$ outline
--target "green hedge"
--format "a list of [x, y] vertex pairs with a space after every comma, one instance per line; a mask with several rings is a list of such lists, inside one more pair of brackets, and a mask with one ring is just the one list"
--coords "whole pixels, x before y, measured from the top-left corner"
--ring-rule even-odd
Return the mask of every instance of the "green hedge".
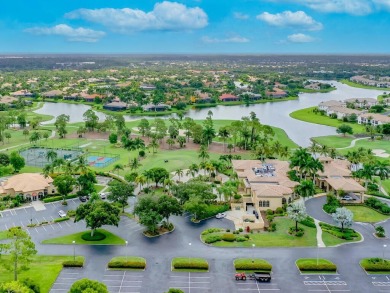
[[316, 226], [313, 218], [309, 216], [307, 218], [299, 222], [299, 223], [308, 227], [316, 228]]
[[191, 269], [198, 270], [208, 270], [209, 268], [208, 262], [204, 259], [198, 258], [174, 258], [172, 262], [172, 265], [174, 269], [188, 269], [193, 270]]
[[224, 229], [218, 228], [211, 228], [204, 230], [201, 234], [201, 235], [205, 235], [213, 233], [220, 232], [224, 231]]
[[62, 263], [63, 267], [83, 267], [84, 263], [84, 261], [77, 261], [79, 260], [73, 261], [74, 260], [70, 261], [65, 261]]
[[[48, 197], [43, 199], [44, 204], [45, 203], [49, 203], [63, 200], [63, 197], [61, 196], [51, 196], [53, 197]], [[69, 195], [64, 198], [66, 199], [70, 199], [77, 198], [77, 195], [75, 194], [73, 195]]]
[[228, 204], [221, 204], [223, 205], [215, 204], [210, 204], [212, 205], [208, 205], [206, 209], [202, 212], [202, 218], [197, 219], [199, 220], [203, 220], [214, 216], [218, 214], [218, 213], [222, 213], [227, 211], [230, 209], [230, 205]]
[[319, 223], [324, 233], [325, 232], [326, 232], [332, 235], [341, 239], [349, 240], [353, 240], [355, 238], [359, 237], [359, 235], [355, 230], [348, 228], [344, 228], [344, 232], [341, 232], [341, 228], [327, 224], [328, 223], [319, 222], [321, 223]]
[[61, 222], [66, 221], [70, 219], [69, 217], [65, 217], [61, 218], [58, 218], [54, 219], [54, 222]]
[[226, 233], [222, 235], [222, 240], [229, 242], [234, 242], [236, 240], [236, 236], [234, 234], [230, 233]]
[[299, 264], [298, 267], [300, 271], [322, 271], [333, 272], [337, 271], [337, 266], [334, 264], [319, 264], [318, 266], [315, 264]]
[[367, 259], [363, 259], [360, 263], [361, 265], [366, 271], [371, 272], [377, 272], [384, 271], [382, 272], [390, 271], [390, 261], [386, 260], [384, 260], [381, 258], [365, 258]]
[[108, 268], [112, 268], [131, 269], [145, 269], [146, 267], [146, 261], [144, 258], [136, 257], [122, 257], [120, 258], [113, 258], [108, 264]]
[[389, 215], [390, 213], [390, 207], [385, 203], [375, 198], [371, 197], [367, 199], [366, 199], [364, 203], [367, 206], [372, 208], [380, 213], [384, 214], [385, 215]]
[[236, 259], [234, 262], [234, 266], [236, 270], [241, 271], [256, 271], [271, 272], [272, 270], [272, 265], [268, 262], [262, 259], [261, 259], [260, 259], [240, 258], [242, 259]]
[[220, 235], [208, 235], [204, 238], [204, 242], [208, 244], [214, 243], [222, 240], [222, 236]]

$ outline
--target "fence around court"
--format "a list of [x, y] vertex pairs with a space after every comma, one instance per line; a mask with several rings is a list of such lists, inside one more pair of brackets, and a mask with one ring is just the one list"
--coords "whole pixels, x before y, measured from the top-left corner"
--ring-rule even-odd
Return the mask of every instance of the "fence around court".
[[102, 152], [88, 152], [84, 155], [87, 159], [88, 163], [91, 167], [95, 167], [102, 168], [107, 166], [111, 164], [120, 159], [120, 155], [119, 154], [115, 154]]

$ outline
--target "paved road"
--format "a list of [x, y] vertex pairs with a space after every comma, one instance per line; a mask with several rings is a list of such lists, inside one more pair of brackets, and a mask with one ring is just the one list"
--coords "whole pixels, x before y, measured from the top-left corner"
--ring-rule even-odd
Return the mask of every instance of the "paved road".
[[[382, 257], [384, 243], [390, 244], [388, 240], [379, 240], [372, 237], [373, 228], [357, 224], [355, 228], [365, 236], [365, 242], [332, 248], [224, 248], [208, 247], [200, 242], [199, 235], [205, 228], [214, 227], [233, 228], [233, 223], [226, 219], [213, 219], [197, 224], [190, 223], [188, 216], [171, 218], [177, 229], [173, 233], [152, 239], [144, 237], [141, 232], [142, 227], [133, 220], [123, 217], [119, 227], [104, 227], [129, 241], [128, 246], [76, 246], [76, 254], [86, 256], [85, 268], [77, 270], [64, 269], [50, 292], [61, 293], [66, 292], [70, 285], [76, 280], [83, 277], [100, 280], [107, 284], [111, 292], [130, 293], [163, 293], [171, 287], [179, 287], [187, 293], [219, 292], [311, 292], [390, 292], [390, 276], [376, 276], [372, 277], [365, 274], [358, 264], [359, 260], [364, 257]], [[73, 246], [41, 245], [40, 240], [85, 230], [85, 223], [68, 222], [28, 229], [40, 253], [52, 255], [73, 255]], [[270, 284], [261, 284], [249, 280], [245, 282], [236, 282], [233, 278], [234, 271], [232, 261], [239, 257], [258, 257], [266, 259], [273, 264], [273, 278]], [[69, 201], [68, 207], [62, 207], [59, 203], [45, 204], [47, 210], [36, 212], [32, 207], [10, 212], [5, 212], [0, 220], [0, 230], [13, 226], [26, 225], [32, 220], [36, 222], [56, 218], [59, 209], [73, 209], [81, 203], [77, 199]], [[294, 262], [299, 258], [319, 256], [329, 259], [338, 265], [340, 275], [330, 276], [305, 276], [298, 273]], [[171, 259], [178, 256], [203, 257], [210, 262], [210, 272], [202, 274], [170, 272]], [[147, 261], [147, 269], [143, 272], [106, 271], [106, 266], [110, 258], [121, 255], [143, 256]], [[317, 218], [324, 221], [330, 219], [317, 208], [322, 205], [323, 197], [306, 201], [307, 211]], [[383, 225], [390, 231], [389, 222]], [[390, 252], [386, 252], [390, 258]]]

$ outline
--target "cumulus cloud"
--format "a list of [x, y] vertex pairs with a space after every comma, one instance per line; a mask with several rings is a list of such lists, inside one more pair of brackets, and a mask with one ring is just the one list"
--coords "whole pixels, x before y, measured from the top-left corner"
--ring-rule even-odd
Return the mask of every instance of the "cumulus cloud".
[[296, 34], [292, 34], [287, 37], [288, 41], [294, 43], [305, 43], [314, 42], [315, 40], [314, 38], [308, 35], [302, 33], [298, 33]]
[[273, 2], [283, 2], [299, 4], [303, 5], [317, 11], [328, 13], [345, 13], [355, 15], [366, 15], [382, 9], [390, 10], [390, 0], [267, 0]]
[[202, 41], [205, 43], [246, 43], [250, 41], [250, 40], [244, 37], [238, 36], [231, 37], [225, 38], [213, 38], [206, 36], [202, 38]]
[[312, 30], [321, 30], [324, 26], [319, 22], [315, 21], [313, 18], [302, 11], [293, 12], [291, 11], [283, 11], [285, 12], [273, 14], [266, 12], [259, 14], [256, 18], [265, 22], [270, 25], [274, 26], [283, 27], [295, 27], [303, 29]]
[[101, 24], [110, 28], [115, 31], [124, 33], [138, 31], [166, 30], [173, 31], [199, 29], [206, 27], [208, 24], [208, 15], [199, 7], [190, 8], [180, 3], [164, 1], [160, 3], [156, 3], [152, 11], [147, 12], [137, 9], [124, 8], [122, 9], [109, 8], [95, 9], [79, 9], [68, 13], [64, 16], [71, 19], [83, 19], [92, 22]]
[[34, 27], [26, 29], [24, 31], [32, 34], [39, 35], [50, 35], [65, 36], [68, 41], [81, 42], [95, 42], [104, 36], [105, 36], [105, 32], [101, 31], [98, 31], [81, 27], [73, 28], [65, 24], [61, 24], [51, 27]]
[[249, 15], [239, 12], [235, 12], [233, 15], [235, 19], [244, 20], [245, 20], [249, 19]]

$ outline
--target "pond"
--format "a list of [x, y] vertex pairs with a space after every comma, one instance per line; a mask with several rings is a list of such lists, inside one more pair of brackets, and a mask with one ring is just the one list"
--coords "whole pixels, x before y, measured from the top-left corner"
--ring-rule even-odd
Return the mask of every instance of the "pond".
[[[284, 129], [288, 135], [293, 141], [302, 146], [308, 146], [310, 143], [310, 138], [316, 136], [335, 135], [335, 128], [326, 126], [309, 123], [293, 119], [288, 115], [293, 111], [318, 105], [321, 101], [336, 100], [343, 100], [351, 98], [375, 98], [384, 91], [356, 88], [334, 81], [330, 81], [337, 89], [328, 93], [300, 93], [299, 99], [289, 101], [264, 103], [247, 106], [243, 105], [229, 106], [224, 106], [220, 105], [211, 108], [195, 109], [188, 111], [186, 116], [198, 120], [206, 118], [209, 110], [213, 111], [213, 119], [220, 120], [238, 120], [244, 116], [248, 116], [251, 111], [255, 112], [257, 116], [263, 124], [274, 126]], [[79, 104], [53, 103], [45, 103], [43, 107], [35, 112], [57, 116], [61, 114], [66, 114], [71, 116], [70, 122], [78, 122], [83, 121], [83, 114], [90, 106]], [[140, 117], [128, 116], [126, 114], [125, 119], [129, 121], [140, 119]], [[105, 114], [97, 112], [100, 119], [104, 119]]]

